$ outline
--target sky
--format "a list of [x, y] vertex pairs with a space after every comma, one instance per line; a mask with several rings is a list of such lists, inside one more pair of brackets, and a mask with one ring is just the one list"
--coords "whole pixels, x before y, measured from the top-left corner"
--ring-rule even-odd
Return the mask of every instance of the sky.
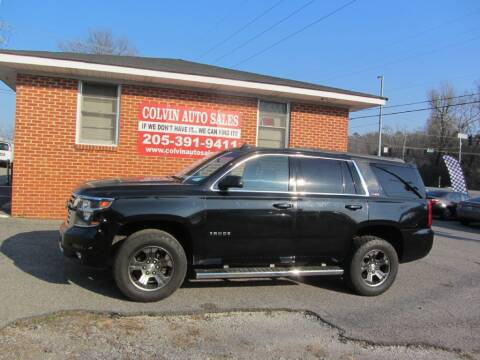
[[[0, 20], [9, 23], [8, 41], [4, 48], [13, 49], [58, 51], [58, 42], [84, 38], [90, 29], [111, 30], [115, 35], [128, 37], [138, 50], [140, 56], [177, 58], [375, 94], [380, 92], [379, 74], [385, 76], [384, 93], [389, 99], [387, 106], [425, 100], [428, 90], [448, 81], [460, 92], [474, 92], [476, 84], [480, 81], [480, 2], [476, 0], [426, 0], [422, 1], [340, 0], [188, 0], [183, 1], [97, 0], [70, 1], [36, 0], [0, 0]], [[429, 112], [425, 111], [385, 117], [385, 125], [394, 129], [414, 129], [423, 127]], [[0, 87], [0, 127], [13, 125], [15, 109], [15, 95], [2, 83]], [[350, 131], [363, 133], [376, 130], [377, 117], [351, 120]], [[376, 114], [376, 110], [352, 113], [351, 117]], [[408, 109], [428, 106], [417, 105]]]

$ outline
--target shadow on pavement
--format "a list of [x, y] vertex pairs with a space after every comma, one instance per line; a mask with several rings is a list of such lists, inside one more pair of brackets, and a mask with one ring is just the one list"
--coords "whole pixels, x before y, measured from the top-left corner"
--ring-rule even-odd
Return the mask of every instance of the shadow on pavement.
[[[0, 252], [12, 260], [16, 267], [24, 272], [44, 281], [55, 284], [74, 284], [95, 293], [114, 298], [126, 300], [115, 285], [110, 269], [98, 269], [84, 266], [64, 257], [58, 248], [58, 231], [33, 231], [17, 234], [3, 241], [0, 247]], [[199, 280], [187, 280], [181, 288], [216, 288], [278, 286], [294, 286], [301, 283], [343, 293], [349, 292], [342, 282], [338, 277], [307, 277], [301, 279], [275, 278], [235, 280], [215, 280], [211, 281]]]
[[[437, 228], [435, 230], [435, 234], [440, 235], [445, 237], [459, 240], [472, 241], [479, 241], [480, 233], [480, 223], [471, 223], [468, 225], [463, 225], [457, 221], [440, 221], [436, 220], [433, 225]], [[454, 231], [456, 232], [460, 231], [467, 234], [466, 236], [462, 236], [454, 235], [448, 231]], [[468, 234], [473, 234], [470, 238]]]
[[109, 270], [103, 269], [88, 268], [64, 257], [59, 249], [58, 242], [59, 233], [56, 231], [33, 231], [31, 232], [19, 233], [3, 241], [0, 247], [0, 251], [10, 259], [21, 270], [43, 281], [55, 284], [74, 284], [96, 293], [114, 298], [125, 299], [116, 288], [114, 281]]
[[465, 237], [451, 234], [451, 233], [440, 231], [436, 230], [438, 231], [435, 231], [435, 235], [438, 235], [448, 239], [465, 241], [476, 242], [480, 242], [480, 238], [479, 236], [473, 237]]

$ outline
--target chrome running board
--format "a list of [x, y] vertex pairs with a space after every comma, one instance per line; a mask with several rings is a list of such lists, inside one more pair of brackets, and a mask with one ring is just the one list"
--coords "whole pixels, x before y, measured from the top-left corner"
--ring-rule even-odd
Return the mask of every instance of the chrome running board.
[[266, 267], [244, 268], [231, 268], [209, 269], [195, 269], [195, 273], [196, 279], [215, 279], [238, 278], [285, 277], [317, 276], [324, 275], [342, 275], [345, 271], [339, 267], [333, 266], [303, 266], [301, 267]]

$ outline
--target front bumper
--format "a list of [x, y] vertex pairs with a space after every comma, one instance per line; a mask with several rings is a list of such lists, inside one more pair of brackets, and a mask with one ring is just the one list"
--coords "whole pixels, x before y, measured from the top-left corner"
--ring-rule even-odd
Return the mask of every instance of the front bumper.
[[431, 250], [433, 245], [434, 233], [432, 229], [426, 228], [425, 229], [407, 230], [402, 230], [403, 240], [403, 244], [402, 255], [400, 261], [403, 263], [413, 261], [425, 257]]
[[77, 259], [81, 263], [89, 266], [102, 267], [106, 266], [109, 261], [111, 240], [106, 231], [99, 226], [93, 227], [84, 227], [72, 226], [66, 223], [63, 223], [60, 228], [60, 232], [59, 245], [61, 250], [66, 257]]
[[473, 221], [480, 221], [480, 209], [467, 208], [463, 207], [464, 208], [457, 208], [457, 216], [459, 219], [463, 219]]

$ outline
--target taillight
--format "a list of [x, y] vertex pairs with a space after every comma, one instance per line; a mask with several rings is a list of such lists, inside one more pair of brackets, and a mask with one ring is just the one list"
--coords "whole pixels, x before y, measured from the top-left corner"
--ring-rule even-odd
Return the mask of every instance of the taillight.
[[427, 227], [430, 228], [431, 228], [433, 219], [433, 215], [432, 206], [433, 201], [431, 200], [427, 200]]

